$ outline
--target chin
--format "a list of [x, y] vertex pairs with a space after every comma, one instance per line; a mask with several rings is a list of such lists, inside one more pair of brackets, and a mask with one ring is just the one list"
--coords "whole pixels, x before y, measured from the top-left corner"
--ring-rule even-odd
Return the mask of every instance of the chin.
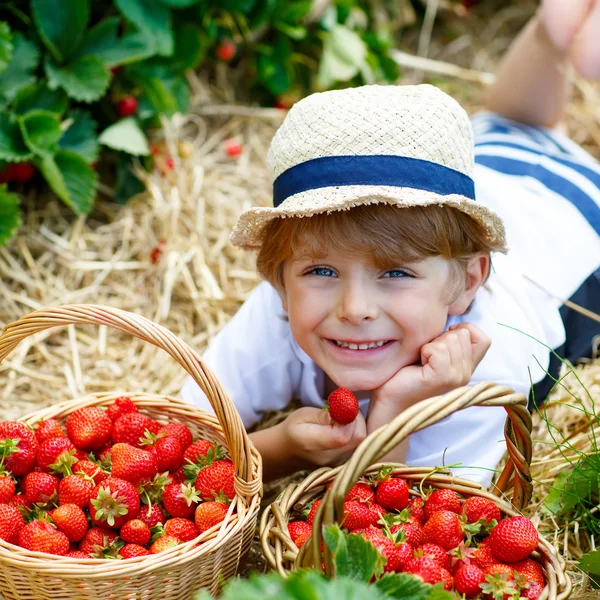
[[371, 391], [383, 385], [390, 377], [375, 376], [371, 373], [363, 374], [355, 374], [334, 374], [330, 376], [337, 386], [345, 388], [355, 392]]

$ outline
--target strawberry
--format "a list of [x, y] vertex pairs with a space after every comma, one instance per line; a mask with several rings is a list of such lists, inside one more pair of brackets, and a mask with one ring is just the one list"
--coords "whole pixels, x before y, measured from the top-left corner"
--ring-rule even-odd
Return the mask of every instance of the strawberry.
[[166, 519], [162, 509], [156, 504], [152, 504], [147, 506], [145, 505], [141, 507], [136, 519], [140, 520], [147, 524], [151, 528], [155, 527], [158, 524], [164, 524]]
[[158, 472], [175, 472], [181, 465], [183, 452], [179, 440], [175, 437], [163, 437], [158, 439], [147, 449], [155, 456]]
[[165, 437], [176, 437], [180, 443], [183, 453], [193, 442], [193, 437], [191, 432], [188, 427], [180, 423], [174, 422], [167, 424], [159, 430], [158, 435], [161, 435]]
[[199, 534], [203, 533], [223, 521], [227, 515], [228, 509], [227, 505], [217, 501], [209, 501], [198, 505], [195, 511], [194, 520], [199, 533]]
[[0, 504], [8, 504], [12, 499], [15, 495], [16, 491], [16, 486], [15, 482], [13, 478], [5, 474], [0, 474]]
[[404, 568], [404, 572], [412, 574], [427, 583], [435, 584], [442, 581], [442, 568], [431, 558], [423, 556], [410, 559], [406, 564]]
[[108, 474], [97, 464], [89, 460], [81, 460], [73, 467], [74, 474], [86, 476], [93, 480], [95, 486], [97, 485], [108, 477]]
[[514, 563], [526, 558], [537, 548], [539, 541], [537, 530], [533, 524], [528, 518], [521, 516], [515, 516], [500, 521], [492, 530], [489, 537], [489, 543], [492, 553], [498, 560], [509, 563]]
[[223, 40], [216, 46], [215, 53], [216, 56], [220, 61], [227, 62], [231, 61], [235, 56], [237, 52], [237, 47], [235, 43], [232, 39], [227, 38]]
[[29, 503], [44, 503], [52, 501], [58, 494], [58, 490], [59, 480], [54, 476], [48, 473], [42, 472], [32, 472], [27, 474], [22, 481], [22, 488]]
[[447, 551], [454, 549], [464, 540], [464, 535], [462, 530], [460, 521], [456, 513], [446, 510], [439, 510], [434, 513], [425, 524], [423, 528], [423, 542], [437, 544]]
[[545, 586], [545, 579], [542, 567], [537, 561], [528, 558], [509, 565], [518, 573], [525, 576], [527, 582], [531, 582]]
[[93, 527], [87, 531], [87, 532], [79, 545], [79, 550], [89, 555], [87, 556], [103, 557], [104, 552], [110, 549], [111, 545], [117, 540], [117, 533], [112, 531], [97, 527]]
[[424, 504], [424, 508], [426, 519], [430, 519], [435, 512], [442, 510], [453, 512], [459, 514], [461, 513], [462, 507], [459, 496], [455, 491], [448, 489], [437, 489], [427, 499]]
[[70, 558], [78, 560], [81, 559], [89, 559], [90, 555], [80, 550], [71, 550], [64, 555], [64, 556]]
[[133, 96], [129, 95], [122, 98], [117, 104], [116, 108], [117, 112], [120, 117], [129, 117], [133, 115], [137, 112], [138, 108], [138, 100]]
[[190, 463], [194, 464], [198, 464], [198, 462], [205, 459], [208, 455], [210, 451], [215, 452], [215, 448], [213, 444], [206, 440], [197, 440], [190, 445], [184, 452], [183, 459], [184, 464]]
[[308, 523], [312, 526], [315, 516], [319, 506], [322, 501], [321, 499], [316, 499], [313, 503], [308, 513], [307, 518], [307, 523]]
[[10, 505], [14, 506], [21, 510], [22, 514], [27, 514], [32, 504], [26, 497], [24, 494], [20, 493], [15, 495], [10, 501]]
[[24, 521], [23, 516], [17, 507], [6, 504], [0, 504], [0, 538], [6, 542], [14, 544], [18, 543], [19, 532], [25, 524]]
[[88, 529], [88, 523], [86, 515], [80, 507], [74, 504], [64, 504], [53, 510], [49, 514], [59, 531], [63, 532], [70, 542], [79, 542], [84, 536]]
[[518, 587], [514, 579], [514, 571], [509, 565], [498, 563], [490, 565], [490, 566], [483, 570], [486, 581], [480, 585], [485, 598], [492, 598], [495, 600], [514, 600], [515, 597], [518, 597]]
[[55, 437], [67, 437], [58, 421], [50, 417], [49, 419], [43, 420], [38, 423], [35, 432], [35, 434], [38, 444], [41, 444], [48, 439]]
[[544, 589], [544, 585], [536, 583], [531, 583], [525, 588], [520, 591], [520, 598], [528, 600], [537, 600], [542, 593]]
[[154, 543], [150, 546], [149, 551], [150, 554], [156, 554], [174, 547], [178, 545], [179, 543], [177, 539], [171, 536], [163, 535], [154, 541]]
[[217, 460], [199, 470], [195, 483], [195, 487], [200, 497], [204, 500], [212, 500], [222, 492], [228, 499], [233, 499], [235, 495], [234, 481], [235, 469], [233, 463], [228, 459]]
[[437, 544], [431, 543], [425, 543], [414, 549], [414, 557], [422, 556], [426, 556], [433, 559], [439, 566], [445, 569], [449, 569], [450, 565], [450, 558], [445, 549]]
[[440, 573], [441, 577], [441, 581], [443, 585], [443, 589], [447, 591], [452, 590], [454, 583], [454, 579], [451, 573], [445, 568], [441, 568]]
[[398, 477], [390, 477], [380, 482], [377, 487], [375, 498], [376, 502], [388, 510], [402, 510], [408, 506], [408, 486], [405, 480]]
[[448, 553], [450, 557], [450, 565], [449, 569], [451, 573], [455, 574], [460, 567], [465, 564], [475, 564], [472, 559], [476, 551], [476, 548], [470, 546], [470, 540], [468, 545], [464, 542], [462, 542], [455, 548]]
[[392, 526], [390, 530], [392, 534], [397, 534], [402, 531], [404, 541], [409, 544], [414, 548], [415, 548], [421, 545], [423, 536], [423, 530], [422, 526], [412, 523], [400, 523]]
[[201, 499], [193, 486], [189, 484], [175, 482], [166, 486], [163, 495], [163, 504], [168, 513], [173, 517], [189, 517], [195, 511], [197, 504]]
[[383, 527], [382, 519], [383, 519], [386, 513], [385, 509], [377, 503], [374, 503], [367, 505], [371, 513], [372, 517], [372, 525], [379, 527]]
[[112, 467], [112, 477], [123, 479], [132, 483], [137, 486], [143, 481], [147, 481], [153, 479], [158, 472], [156, 457], [153, 453], [147, 451], [131, 445], [127, 443], [115, 443], [111, 449]]
[[410, 514], [422, 524], [425, 522], [426, 518], [424, 507], [424, 500], [420, 497], [412, 497], [408, 503], [408, 507]]
[[344, 517], [342, 523], [342, 527], [346, 529], [350, 532], [357, 529], [363, 529], [369, 527], [373, 522], [373, 514], [370, 509], [370, 507], [360, 502], [354, 501], [344, 502]]
[[70, 550], [69, 540], [65, 534], [55, 529], [48, 521], [34, 520], [23, 527], [19, 533], [19, 545], [26, 550], [37, 552], [43, 552], [51, 554], [64, 555]]
[[150, 554], [149, 550], [137, 544], [127, 543], [118, 551], [122, 559], [135, 558], [142, 556], [146, 556]]
[[149, 543], [152, 535], [150, 528], [144, 521], [136, 518], [125, 523], [120, 529], [119, 534], [122, 540], [128, 543], [144, 546]]
[[183, 518], [174, 518], [167, 520], [164, 527], [165, 535], [173, 537], [180, 542], [186, 542], [196, 538], [199, 534], [198, 529], [193, 521]]
[[359, 405], [356, 396], [350, 391], [344, 388], [338, 388], [329, 395], [324, 407], [324, 409], [329, 411], [330, 415], [332, 421], [341, 425], [346, 425], [353, 422], [357, 417], [359, 410]]
[[136, 517], [140, 508], [140, 496], [133, 484], [125, 480], [113, 477], [109, 477], [95, 488], [89, 503], [89, 509], [92, 520], [97, 526], [119, 528], [127, 521]]
[[473, 564], [463, 564], [456, 572], [454, 576], [454, 585], [455, 591], [469, 599], [477, 597], [481, 592], [480, 584], [484, 583], [486, 580], [483, 572], [480, 568]]
[[35, 468], [38, 443], [34, 432], [24, 423], [17, 421], [4, 421], [0, 423], [0, 459], [3, 463], [5, 469], [10, 472], [12, 476], [24, 476]]
[[110, 419], [113, 423], [121, 416], [125, 414], [132, 413], [139, 413], [139, 410], [133, 401], [129, 397], [123, 396], [116, 399], [113, 404], [107, 407], [106, 414]]
[[288, 530], [290, 537], [296, 546], [300, 549], [303, 544], [312, 534], [312, 527], [307, 522], [303, 521], [293, 521], [288, 524]]
[[59, 505], [74, 504], [83, 509], [87, 508], [94, 491], [95, 485], [92, 481], [79, 475], [69, 475], [60, 481], [58, 490], [59, 498]]
[[498, 523], [501, 519], [501, 514], [499, 509], [492, 500], [478, 496], [472, 496], [465, 501], [462, 507], [462, 512], [465, 516], [467, 520], [467, 523], [476, 523], [481, 519], [485, 519], [488, 524], [494, 519]]
[[[354, 500], [370, 504], [375, 501], [375, 495], [374, 491], [372, 487], [365, 483], [360, 482], [357, 483], [351, 488], [346, 497], [346, 501]], [[380, 501], [379, 504], [383, 504]]]
[[233, 139], [226, 139], [223, 143], [226, 154], [231, 157], [236, 157], [240, 155], [243, 150], [243, 146], [237, 141]]
[[75, 411], [69, 415], [66, 424], [67, 435], [76, 448], [84, 450], [97, 450], [103, 447], [110, 440], [113, 423], [103, 410], [97, 407], [86, 407]]
[[411, 546], [405, 543], [396, 544], [388, 538], [379, 530], [370, 526], [369, 528], [356, 530], [352, 534], [359, 534], [373, 545], [386, 560], [384, 568], [384, 572], [400, 572], [404, 567], [413, 557], [413, 550]]
[[157, 421], [140, 413], [128, 413], [121, 416], [114, 422], [112, 436], [113, 443], [125, 443], [141, 449], [143, 445], [141, 439], [146, 435], [146, 431], [153, 433], [157, 433], [161, 427]]
[[171, 478], [172, 478], [173, 482], [184, 483], [186, 482], [186, 478], [187, 476], [183, 467], [180, 467], [178, 470], [173, 473], [170, 474]]
[[483, 570], [484, 570], [491, 565], [497, 562], [496, 558], [493, 555], [490, 547], [488, 542], [489, 538], [486, 538], [473, 553], [471, 556], [471, 561]]
[[74, 456], [76, 448], [68, 438], [64, 437], [53, 437], [46, 440], [39, 445], [37, 451], [37, 465], [46, 472], [51, 472], [65, 475], [70, 474], [73, 465], [77, 460]]

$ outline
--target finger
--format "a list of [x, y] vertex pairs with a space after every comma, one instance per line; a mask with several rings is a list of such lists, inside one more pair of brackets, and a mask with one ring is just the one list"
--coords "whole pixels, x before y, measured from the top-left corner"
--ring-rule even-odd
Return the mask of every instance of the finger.
[[473, 365], [473, 371], [481, 361], [491, 346], [491, 339], [478, 327], [471, 323], [461, 323], [458, 327], [468, 330], [470, 337]]
[[[436, 341], [425, 345], [422, 349], [423, 363], [423, 367], [428, 367], [436, 375], [447, 373], [452, 369], [452, 365], [449, 347], [447, 342], [441, 341]], [[427, 369], [424, 369], [424, 373], [427, 373]]]

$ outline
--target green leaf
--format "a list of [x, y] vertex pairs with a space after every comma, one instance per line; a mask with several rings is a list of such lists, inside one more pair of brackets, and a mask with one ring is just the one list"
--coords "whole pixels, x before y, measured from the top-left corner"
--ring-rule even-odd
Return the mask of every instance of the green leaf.
[[125, 19], [136, 26], [146, 35], [154, 40], [157, 52], [161, 55], [170, 56], [173, 52], [174, 44], [173, 33], [171, 29], [171, 16], [169, 8], [159, 3], [158, 0], [115, 0], [115, 4]]
[[58, 143], [59, 148], [72, 151], [82, 157], [89, 163], [93, 163], [97, 160], [99, 152], [99, 147], [96, 130], [98, 125], [90, 116], [88, 112], [82, 111], [75, 111], [70, 115], [73, 121], [60, 139]]
[[175, 47], [174, 54], [168, 60], [172, 70], [179, 73], [183, 73], [188, 70], [195, 69], [198, 65], [204, 56], [206, 48], [201, 31], [197, 26], [191, 23], [187, 23], [176, 30]]
[[26, 145], [34, 154], [39, 155], [49, 153], [53, 155], [57, 148], [57, 143], [62, 135], [59, 119], [56, 114], [49, 111], [35, 110], [17, 118]]
[[40, 81], [21, 89], [17, 93], [13, 102], [13, 109], [18, 114], [24, 114], [32, 110], [38, 109], [45, 110], [61, 115], [66, 111], [68, 103], [68, 98], [62, 90], [50, 90], [45, 81]]
[[295, 40], [301, 40], [305, 38], [307, 34], [307, 31], [306, 27], [299, 25], [291, 25], [282, 22], [274, 23], [274, 27], [289, 37]]
[[324, 540], [333, 553], [337, 576], [346, 576], [361, 581], [369, 582], [382, 560], [381, 554], [376, 550], [370, 542], [358, 535], [346, 535], [336, 524], [324, 529]]
[[34, 82], [35, 78], [32, 73], [37, 68], [40, 57], [39, 51], [35, 44], [29, 41], [28, 42], [22, 34], [18, 33], [13, 36], [13, 57], [7, 68], [0, 77], [0, 94], [12, 100], [17, 92], [22, 88]]
[[130, 117], [121, 120], [110, 126], [103, 131], [99, 138], [99, 142], [104, 145], [113, 149], [123, 151], [135, 155], [146, 155], [150, 154], [148, 143], [145, 135], [134, 118]]
[[115, 201], [120, 204], [124, 204], [133, 197], [141, 193], [146, 189], [144, 185], [135, 174], [132, 169], [132, 161], [131, 156], [123, 153], [119, 153], [117, 161], [117, 178], [115, 186]]
[[217, 0], [216, 4], [218, 8], [224, 11], [231, 12], [236, 12], [247, 13], [251, 12], [254, 7], [256, 3], [256, 0]]
[[50, 60], [46, 60], [45, 69], [50, 89], [63, 88], [68, 95], [76, 100], [89, 103], [99, 99], [105, 94], [111, 79], [110, 73], [99, 58], [94, 56], [84, 56], [63, 67], [58, 66]]
[[141, 32], [137, 31], [128, 32], [118, 41], [117, 34], [120, 21], [119, 17], [112, 17], [104, 20], [90, 30], [78, 53], [82, 56], [87, 55], [97, 56], [108, 67], [139, 61], [149, 57], [156, 53], [153, 39]]
[[401, 573], [395, 573], [391, 574], [387, 574], [375, 583], [376, 587], [387, 596], [404, 600], [428, 600], [433, 589], [431, 585], [425, 583], [409, 574]]
[[32, 158], [33, 154], [26, 145], [18, 123], [14, 115], [9, 113], [2, 113], [0, 116], [0, 160], [4, 160], [10, 162], [22, 162]]
[[162, 5], [174, 8], [186, 8], [198, 3], [201, 0], [159, 0]]
[[341, 25], [337, 25], [329, 31], [325, 41], [317, 78], [318, 84], [323, 89], [331, 87], [336, 82], [350, 80], [358, 74], [364, 66], [367, 53], [366, 45], [357, 33]]
[[0, 245], [5, 245], [8, 240], [14, 235], [15, 231], [22, 223], [21, 219], [20, 204], [18, 195], [7, 191], [7, 185], [0, 185]]
[[277, 56], [260, 55], [257, 62], [259, 78], [273, 95], [278, 96], [289, 90], [291, 83], [291, 79], [285, 64], [281, 62]]
[[566, 483], [571, 474], [571, 470], [567, 470], [559, 473], [559, 474], [555, 479], [546, 497], [543, 502], [543, 508], [547, 511], [555, 515], [559, 515], [562, 511], [562, 497]]
[[73, 56], [82, 40], [89, 20], [89, 0], [31, 0], [31, 8], [35, 24], [42, 40], [57, 61], [62, 62]]
[[247, 580], [239, 579], [232, 579], [226, 586], [221, 596], [221, 600], [265, 600], [281, 598], [283, 600], [290, 597], [284, 590], [285, 580], [277, 573], [271, 573], [260, 576], [254, 573]]
[[78, 215], [87, 214], [92, 206], [96, 190], [97, 174], [85, 161], [84, 159], [73, 152], [66, 150], [59, 150], [54, 156], [46, 155], [39, 159], [36, 163], [53, 191]]
[[0, 22], [0, 73], [5, 71], [12, 59], [13, 55], [12, 33], [7, 22]]
[[164, 82], [156, 78], [150, 78], [143, 81], [142, 87], [150, 102], [158, 114], [159, 113], [163, 113], [170, 116], [178, 110], [177, 100], [171, 91]]

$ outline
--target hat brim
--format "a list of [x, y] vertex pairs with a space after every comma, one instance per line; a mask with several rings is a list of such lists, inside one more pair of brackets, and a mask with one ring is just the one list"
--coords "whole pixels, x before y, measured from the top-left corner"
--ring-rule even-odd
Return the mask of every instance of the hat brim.
[[386, 186], [358, 185], [327, 187], [304, 191], [289, 197], [278, 207], [254, 207], [242, 213], [232, 231], [231, 236], [232, 243], [245, 249], [258, 249], [261, 245], [262, 231], [266, 225], [276, 218], [303, 217], [349, 209], [358, 206], [372, 204], [386, 204], [405, 207], [440, 205], [453, 207], [467, 214], [482, 225], [488, 236], [489, 242], [501, 251], [506, 251], [506, 235], [503, 222], [498, 215], [486, 207], [462, 195], [441, 195], [421, 189]]

